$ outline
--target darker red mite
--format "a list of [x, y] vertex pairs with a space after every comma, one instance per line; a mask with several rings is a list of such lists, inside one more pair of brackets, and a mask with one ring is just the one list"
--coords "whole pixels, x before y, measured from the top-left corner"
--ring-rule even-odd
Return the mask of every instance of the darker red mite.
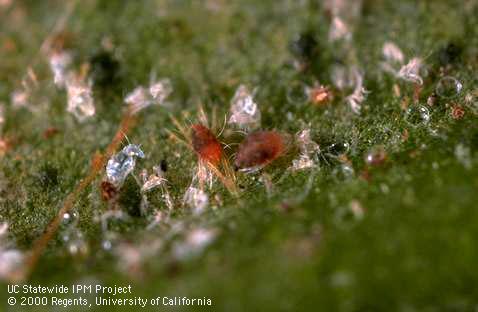
[[242, 168], [248, 168], [267, 165], [282, 155], [285, 150], [285, 144], [283, 136], [277, 132], [273, 131], [259, 131], [249, 134], [239, 147], [235, 161], [235, 167], [239, 169]]
[[195, 124], [191, 126], [192, 134], [192, 143], [194, 151], [197, 153], [199, 158], [212, 164], [216, 165], [220, 162], [222, 155], [223, 151], [221, 145], [214, 134], [206, 127], [200, 124]]

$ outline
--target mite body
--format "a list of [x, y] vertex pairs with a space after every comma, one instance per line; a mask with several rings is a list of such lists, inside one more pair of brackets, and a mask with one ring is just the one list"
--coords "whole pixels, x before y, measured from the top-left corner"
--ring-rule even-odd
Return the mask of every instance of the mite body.
[[261, 167], [265, 166], [279, 157], [284, 153], [286, 144], [283, 136], [277, 132], [273, 131], [259, 131], [249, 134], [244, 141], [240, 145], [236, 156], [235, 163], [236, 168], [241, 169], [245, 169]]
[[103, 200], [107, 202], [112, 199], [116, 197], [118, 194], [118, 189], [111, 183], [107, 181], [103, 181], [100, 186], [101, 192], [101, 196]]
[[223, 152], [222, 147], [220, 143], [217, 139], [215, 135], [206, 127], [201, 124], [195, 124], [191, 126], [192, 133], [191, 138], [193, 148], [196, 153], [201, 160], [208, 162], [215, 166], [218, 165], [222, 157]]

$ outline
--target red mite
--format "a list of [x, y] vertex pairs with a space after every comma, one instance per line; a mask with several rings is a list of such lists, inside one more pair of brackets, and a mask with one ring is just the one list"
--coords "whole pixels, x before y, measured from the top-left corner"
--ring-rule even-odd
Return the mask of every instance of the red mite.
[[102, 199], [105, 201], [108, 201], [113, 198], [118, 194], [118, 190], [117, 189], [114, 185], [107, 181], [103, 181], [100, 186]]
[[258, 131], [248, 135], [239, 147], [235, 161], [236, 168], [248, 168], [267, 165], [282, 155], [285, 150], [285, 143], [282, 135], [274, 131]]
[[195, 124], [191, 126], [192, 134], [192, 145], [194, 150], [198, 155], [199, 159], [209, 162], [213, 165], [217, 165], [220, 161], [222, 156], [223, 151], [221, 145], [213, 133], [206, 127], [200, 124]]

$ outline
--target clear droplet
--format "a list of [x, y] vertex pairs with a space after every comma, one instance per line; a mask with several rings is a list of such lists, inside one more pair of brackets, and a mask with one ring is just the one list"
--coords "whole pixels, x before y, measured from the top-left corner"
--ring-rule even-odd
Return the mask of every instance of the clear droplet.
[[441, 78], [436, 87], [436, 92], [440, 97], [447, 98], [451, 98], [455, 97], [462, 91], [463, 87], [462, 83], [455, 78], [451, 76], [446, 76], [442, 78]]
[[112, 246], [112, 242], [110, 240], [106, 239], [105, 238], [102, 242], [102, 247], [103, 249], [108, 251], [111, 250]]
[[62, 221], [63, 224], [67, 226], [72, 224], [76, 224], [78, 222], [79, 216], [78, 212], [74, 211], [70, 211], [63, 214]]
[[383, 146], [375, 146], [370, 149], [370, 151], [365, 155], [365, 160], [368, 165], [375, 166], [381, 165], [385, 162], [387, 158], [387, 154]]
[[355, 172], [352, 166], [348, 164], [341, 164], [341, 165], [337, 167], [333, 170], [333, 174], [336, 179], [341, 180], [347, 180], [353, 177]]
[[406, 120], [410, 125], [414, 126], [425, 125], [429, 123], [430, 119], [430, 114], [429, 110], [425, 106], [419, 105], [413, 105], [408, 108], [406, 114]]
[[350, 147], [349, 143], [345, 142], [338, 142], [331, 144], [327, 149], [327, 154], [330, 156], [337, 157], [342, 155], [347, 154], [350, 149]]
[[72, 238], [68, 244], [67, 246], [68, 250], [71, 255], [86, 255], [88, 252], [88, 245], [83, 237], [83, 233], [81, 231], [77, 230], [73, 232]]
[[106, 251], [110, 251], [113, 247], [114, 246], [116, 241], [117, 241], [117, 234], [113, 232], [109, 231], [105, 232], [104, 231], [103, 238], [101, 245], [102, 249]]

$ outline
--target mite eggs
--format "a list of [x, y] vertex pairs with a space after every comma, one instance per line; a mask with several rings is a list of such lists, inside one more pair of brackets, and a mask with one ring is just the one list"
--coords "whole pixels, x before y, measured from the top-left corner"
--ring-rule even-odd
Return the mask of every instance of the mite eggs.
[[284, 153], [286, 144], [284, 138], [280, 133], [273, 131], [258, 131], [248, 135], [239, 147], [234, 164], [237, 169], [244, 169], [265, 166], [279, 157]]

